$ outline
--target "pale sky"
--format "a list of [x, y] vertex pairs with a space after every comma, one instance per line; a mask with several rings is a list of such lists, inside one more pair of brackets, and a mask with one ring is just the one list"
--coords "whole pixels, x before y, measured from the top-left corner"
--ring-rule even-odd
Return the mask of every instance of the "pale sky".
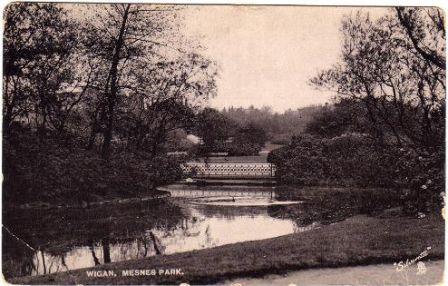
[[[206, 49], [203, 53], [216, 61], [220, 67], [219, 77], [217, 80], [218, 96], [210, 101], [211, 106], [217, 108], [233, 106], [271, 106], [273, 110], [281, 112], [289, 108], [295, 108], [324, 103], [330, 100], [333, 94], [316, 90], [308, 84], [308, 80], [320, 70], [327, 68], [337, 62], [340, 50], [341, 36], [339, 30], [343, 14], [353, 13], [360, 8], [349, 7], [343, 8], [332, 7], [266, 6], [190, 6], [186, 11], [185, 24], [187, 35], [197, 38]], [[375, 16], [388, 12], [384, 8], [362, 8]]]

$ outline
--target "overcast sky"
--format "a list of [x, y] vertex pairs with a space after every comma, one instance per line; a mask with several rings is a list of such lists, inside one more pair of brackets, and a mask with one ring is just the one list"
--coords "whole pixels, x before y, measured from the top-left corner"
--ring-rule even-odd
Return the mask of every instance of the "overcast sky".
[[[339, 30], [342, 15], [354, 12], [360, 8], [270, 6], [190, 6], [185, 13], [187, 35], [198, 38], [206, 48], [205, 54], [219, 63], [220, 69], [220, 76], [217, 81], [218, 89], [218, 96], [210, 101], [210, 105], [217, 108], [232, 106], [271, 106], [274, 111], [283, 111], [289, 108], [293, 109], [314, 104], [320, 104], [328, 101], [334, 94], [318, 91], [308, 85], [308, 80], [320, 70], [328, 67], [337, 62], [340, 50], [341, 36]], [[382, 8], [362, 9], [374, 15], [384, 14], [386, 10]]]

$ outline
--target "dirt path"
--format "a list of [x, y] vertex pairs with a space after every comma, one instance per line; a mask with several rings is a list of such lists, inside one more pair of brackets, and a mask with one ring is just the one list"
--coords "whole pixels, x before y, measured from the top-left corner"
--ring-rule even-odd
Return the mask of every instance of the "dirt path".
[[346, 285], [427, 285], [442, 284], [444, 265], [444, 260], [432, 261], [427, 261], [423, 260], [424, 266], [419, 275], [417, 264], [413, 264], [401, 271], [397, 271], [396, 266], [389, 264], [335, 268], [314, 269], [291, 272], [286, 275], [269, 275], [265, 277], [256, 279], [250, 278], [238, 279], [226, 282], [225, 285], [233, 285], [235, 286], [240, 284], [244, 286], [255, 285]]

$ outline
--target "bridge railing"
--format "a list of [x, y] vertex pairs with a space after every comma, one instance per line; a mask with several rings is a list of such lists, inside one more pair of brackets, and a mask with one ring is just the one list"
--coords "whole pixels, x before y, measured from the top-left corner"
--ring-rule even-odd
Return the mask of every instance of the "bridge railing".
[[259, 163], [237, 162], [223, 162], [215, 163], [193, 162], [188, 162], [182, 165], [182, 168], [185, 175], [195, 178], [218, 178], [223, 177], [240, 178], [271, 178], [275, 177], [275, 165], [270, 163]]

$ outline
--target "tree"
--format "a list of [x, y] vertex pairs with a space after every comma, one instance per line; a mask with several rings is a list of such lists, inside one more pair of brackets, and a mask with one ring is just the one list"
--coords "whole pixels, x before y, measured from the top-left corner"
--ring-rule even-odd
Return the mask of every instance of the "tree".
[[[216, 74], [212, 62], [196, 53], [189, 52], [179, 45], [180, 39], [176, 10], [173, 6], [118, 4], [103, 6], [96, 18], [100, 19], [91, 24], [89, 29], [93, 31], [87, 35], [86, 46], [91, 61], [95, 62], [101, 76], [98, 82], [93, 85], [98, 91], [96, 100], [89, 110], [91, 121], [91, 132], [88, 147], [93, 147], [97, 134], [102, 134], [102, 155], [108, 158], [112, 138], [132, 140], [138, 150], [151, 139], [152, 149], [156, 150], [155, 146], [162, 142], [170, 129], [182, 127], [185, 117], [181, 119], [177, 116], [189, 109], [196, 109], [195, 100], [213, 96], [215, 87], [214, 78]], [[168, 102], [175, 105], [167, 109]], [[122, 120], [126, 121], [124, 125], [118, 126]], [[120, 136], [118, 128], [123, 132]], [[125, 137], [118, 138], [125, 133]], [[135, 136], [130, 133], [135, 132]]]
[[210, 97], [214, 96], [216, 88], [214, 78], [217, 73], [213, 62], [194, 53], [188, 54], [181, 54], [178, 58], [168, 61], [159, 61], [145, 65], [137, 76], [138, 85], [130, 91], [125, 100], [126, 108], [122, 108], [122, 123], [127, 124], [127, 134], [123, 136], [138, 149], [145, 146], [154, 152], [164, 143], [168, 133], [177, 129], [192, 129], [194, 116], [201, 104]]
[[401, 25], [404, 29], [414, 48], [425, 60], [435, 65], [444, 71], [446, 67], [445, 48], [443, 43], [440, 43], [441, 38], [445, 38], [445, 32], [443, 11], [437, 8], [428, 9], [397, 7], [395, 9]]
[[59, 92], [63, 86], [72, 84], [74, 80], [71, 58], [77, 45], [77, 39], [73, 22], [67, 16], [64, 10], [57, 5], [51, 4], [25, 3], [16, 3], [8, 6], [5, 12], [4, 57], [4, 94], [3, 127], [6, 134], [14, 121], [28, 122], [30, 126], [43, 132], [48, 126], [63, 130], [63, 126], [50, 126], [52, 119], [58, 115], [62, 101], [66, 101], [66, 105], [76, 104], [77, 99], [60, 97]]
[[232, 155], [241, 156], [258, 155], [260, 150], [264, 146], [267, 139], [266, 132], [260, 127], [253, 123], [251, 123], [246, 126], [239, 127], [235, 133], [234, 139], [230, 147], [229, 154]]
[[286, 144], [289, 142], [293, 135], [303, 133], [307, 123], [312, 119], [314, 114], [319, 113], [323, 106], [311, 106], [300, 108], [293, 110], [290, 109], [283, 112], [284, 113], [273, 112], [270, 107], [255, 108], [252, 106], [248, 108], [237, 107], [239, 108], [232, 107], [222, 110], [222, 113], [237, 123], [241, 126], [245, 126], [249, 124], [256, 124], [264, 130], [268, 139], [273, 143]]
[[380, 148], [381, 152], [376, 151], [381, 162], [385, 157], [392, 167], [383, 177], [396, 178], [393, 182], [397, 187], [404, 189], [403, 198], [408, 201], [404, 206], [406, 210], [411, 212], [436, 210], [441, 204], [441, 193], [444, 189], [443, 177], [444, 171], [445, 101], [446, 88], [445, 55], [445, 35], [443, 15], [435, 8], [398, 8], [390, 10], [389, 14], [372, 21], [368, 15], [358, 13], [354, 16], [346, 17], [342, 23], [341, 31], [343, 35], [342, 61], [331, 68], [322, 72], [312, 79], [311, 83], [318, 87], [335, 91], [340, 99], [347, 99], [364, 107], [360, 117], [375, 141], [374, 149]]
[[202, 139], [204, 143], [204, 152], [210, 152], [223, 151], [224, 147], [224, 142], [233, 134], [232, 132], [235, 127], [235, 123], [233, 122], [217, 110], [210, 108], [206, 108], [198, 114], [196, 118], [196, 122], [194, 130]]
[[313, 119], [306, 125], [305, 132], [319, 137], [330, 138], [336, 137], [348, 132], [353, 132], [362, 133], [373, 137], [375, 134], [374, 130], [369, 129], [370, 126], [366, 122], [367, 115], [361, 102], [350, 99], [342, 99], [333, 105], [324, 107], [320, 112], [317, 112]]
[[[403, 25], [399, 18], [404, 18], [401, 9], [398, 16], [391, 13], [375, 21], [371, 20], [368, 15], [363, 15], [359, 13], [355, 16], [346, 18], [342, 24], [343, 41], [342, 52], [342, 62], [323, 72], [311, 80], [315, 86], [333, 90], [343, 97], [358, 101], [364, 105], [371, 128], [375, 131], [377, 140], [381, 142], [390, 141], [399, 146], [430, 147], [439, 146], [443, 141], [443, 124], [444, 120], [445, 70], [440, 67], [441, 55], [445, 49], [445, 35], [441, 27], [434, 21], [427, 19], [435, 13], [433, 8], [406, 10], [407, 15], [418, 15], [420, 20], [410, 17], [406, 18], [407, 23], [414, 23], [410, 27], [415, 30], [422, 17], [426, 17], [424, 30], [418, 37], [412, 32], [413, 37], [409, 38], [409, 27]], [[423, 54], [420, 47], [429, 45], [439, 52], [435, 53], [428, 50]], [[429, 61], [425, 54], [432, 53], [434, 59]]]
[[178, 179], [181, 173], [178, 159], [168, 158], [164, 151], [168, 133], [179, 128], [190, 128], [195, 115], [206, 100], [216, 93], [215, 77], [217, 73], [215, 63], [188, 48], [189, 41], [182, 38], [176, 8], [165, 5], [108, 4], [94, 5], [73, 5], [49, 3], [16, 3], [8, 6], [5, 15], [4, 99], [5, 103], [4, 164], [4, 179], [5, 201], [17, 203], [36, 201], [67, 201], [80, 203], [106, 196], [134, 196], [156, 186]]

